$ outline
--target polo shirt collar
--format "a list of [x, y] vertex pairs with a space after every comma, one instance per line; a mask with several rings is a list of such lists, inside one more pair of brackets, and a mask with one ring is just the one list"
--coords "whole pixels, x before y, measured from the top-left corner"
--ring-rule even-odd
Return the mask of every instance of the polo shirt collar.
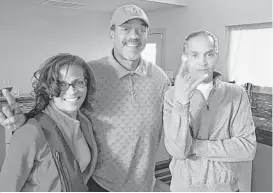
[[116, 74], [119, 79], [129, 74], [134, 74], [134, 73], [141, 76], [147, 76], [148, 72], [148, 68], [146, 63], [140, 56], [140, 60], [139, 63], [137, 67], [134, 71], [130, 71], [126, 69], [114, 58], [113, 53], [113, 49], [108, 57], [109, 64], [115, 69]]

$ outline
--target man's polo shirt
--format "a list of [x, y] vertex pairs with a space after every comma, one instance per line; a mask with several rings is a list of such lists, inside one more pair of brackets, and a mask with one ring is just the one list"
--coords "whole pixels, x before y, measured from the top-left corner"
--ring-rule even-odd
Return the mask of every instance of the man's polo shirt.
[[115, 59], [111, 53], [110, 56], [102, 58], [98, 60], [89, 62], [89, 64], [95, 75], [97, 82], [97, 89], [93, 103], [94, 112], [90, 114], [93, 125], [99, 153], [97, 165], [93, 177], [98, 184], [109, 191], [152, 191], [155, 179], [154, 176], [156, 153], [158, 149], [162, 131], [163, 115], [163, 102], [164, 94], [169, 86], [169, 79], [163, 70], [156, 65], [141, 59], [137, 68], [131, 72], [122, 67]]

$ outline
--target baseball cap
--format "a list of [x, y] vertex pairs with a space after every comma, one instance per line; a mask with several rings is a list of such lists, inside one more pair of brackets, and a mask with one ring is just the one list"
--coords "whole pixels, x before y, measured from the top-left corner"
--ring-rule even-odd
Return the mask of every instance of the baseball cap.
[[120, 25], [128, 21], [129, 20], [137, 18], [142, 19], [147, 25], [150, 29], [150, 23], [146, 14], [141, 8], [135, 5], [124, 5], [122, 6], [117, 8], [114, 12], [112, 16], [112, 18], [110, 22], [110, 27], [115, 24], [116, 25]]

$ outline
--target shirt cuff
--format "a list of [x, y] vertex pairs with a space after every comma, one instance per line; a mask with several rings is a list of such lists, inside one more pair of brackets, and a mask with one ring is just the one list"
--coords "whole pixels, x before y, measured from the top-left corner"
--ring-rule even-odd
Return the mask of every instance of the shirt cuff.
[[176, 101], [174, 101], [174, 111], [180, 115], [180, 116], [187, 117], [189, 112], [190, 103], [188, 103], [184, 105], [183, 105]]
[[195, 139], [193, 143], [192, 150], [195, 155], [198, 156], [202, 157], [207, 153], [208, 149], [207, 145], [208, 145], [207, 143], [203, 143], [203, 140], [201, 140]]

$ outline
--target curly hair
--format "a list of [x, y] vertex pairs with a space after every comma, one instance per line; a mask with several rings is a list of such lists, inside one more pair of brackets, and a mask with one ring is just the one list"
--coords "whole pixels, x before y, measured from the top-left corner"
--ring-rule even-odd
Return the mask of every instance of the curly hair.
[[212, 33], [206, 30], [198, 30], [196, 31], [195, 31], [191, 33], [187, 36], [186, 37], [184, 41], [183, 46], [182, 54], [188, 54], [188, 42], [191, 38], [199, 36], [204, 36], [210, 38], [208, 39], [213, 41], [214, 49], [215, 52], [219, 52], [219, 47], [218, 38]]
[[35, 101], [34, 108], [29, 113], [33, 115], [38, 113], [42, 111], [49, 103], [53, 96], [58, 97], [60, 96], [61, 91], [59, 87], [60, 70], [65, 67], [68, 71], [69, 66], [77, 66], [83, 69], [84, 77], [87, 81], [87, 95], [80, 109], [85, 109], [91, 111], [93, 110], [91, 104], [93, 100], [93, 95], [96, 90], [96, 83], [94, 75], [92, 71], [85, 61], [81, 58], [77, 56], [66, 53], [61, 53], [47, 59], [44, 64], [41, 65], [40, 69], [36, 71], [33, 75], [33, 81], [32, 86], [33, 88], [32, 95], [34, 95]]

